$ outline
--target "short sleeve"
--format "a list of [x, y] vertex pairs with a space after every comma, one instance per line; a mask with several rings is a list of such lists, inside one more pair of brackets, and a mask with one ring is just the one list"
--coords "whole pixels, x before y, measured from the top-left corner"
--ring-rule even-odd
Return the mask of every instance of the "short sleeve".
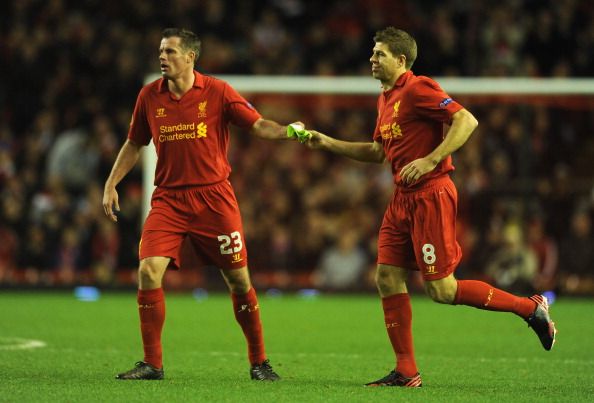
[[251, 128], [257, 120], [263, 116], [247, 101], [233, 88], [229, 85], [225, 83], [224, 98], [224, 109], [227, 120], [231, 123], [239, 127], [247, 129]]
[[149, 126], [146, 112], [146, 108], [143, 95], [145, 91], [141, 91], [138, 96], [131, 120], [128, 135], [128, 139], [139, 145], [148, 145], [152, 138]]
[[438, 83], [433, 80], [426, 77], [421, 77], [415, 84], [414, 91], [414, 100], [416, 112], [422, 117], [450, 124], [452, 119], [452, 115], [464, 107], [454, 100], [446, 93], [442, 90]]

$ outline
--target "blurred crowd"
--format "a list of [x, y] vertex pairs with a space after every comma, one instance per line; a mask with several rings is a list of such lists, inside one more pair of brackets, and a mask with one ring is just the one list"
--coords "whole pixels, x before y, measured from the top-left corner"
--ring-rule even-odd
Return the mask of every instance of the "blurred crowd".
[[[207, 74], [370, 75], [369, 59], [374, 31], [392, 24], [412, 32], [419, 44], [419, 57], [413, 69], [415, 73], [432, 76], [585, 77], [594, 73], [594, 5], [588, 0], [471, 2], [456, 0], [414, 2], [382, 0], [335, 1], [275, 0], [262, 1], [174, 0], [165, 5], [139, 0], [18, 0], [6, 4], [0, 16], [0, 169], [0, 285], [56, 286], [76, 284], [133, 285], [141, 220], [141, 169], [136, 167], [119, 186], [121, 210], [117, 226], [105, 219], [101, 204], [103, 183], [124, 140], [135, 99], [146, 75], [158, 72], [157, 53], [162, 28], [179, 25], [196, 31], [204, 42], [197, 69]], [[592, 101], [543, 99], [479, 99], [468, 97], [459, 100], [479, 118], [479, 130], [455, 156], [455, 178], [460, 194], [459, 240], [465, 253], [458, 276], [489, 278], [503, 288], [529, 292], [553, 289], [566, 293], [594, 294], [594, 192], [594, 150]], [[336, 289], [372, 288], [376, 233], [393, 186], [387, 166], [366, 165], [308, 150], [296, 143], [279, 144], [261, 141], [235, 131], [229, 156], [234, 170], [231, 178], [240, 201], [254, 281], [265, 287], [322, 287]], [[298, 120], [342, 139], [368, 141], [375, 124], [375, 97], [344, 102], [348, 96], [280, 97], [244, 94], [265, 117], [287, 122]], [[192, 270], [194, 286], [210, 282], [210, 272]]]

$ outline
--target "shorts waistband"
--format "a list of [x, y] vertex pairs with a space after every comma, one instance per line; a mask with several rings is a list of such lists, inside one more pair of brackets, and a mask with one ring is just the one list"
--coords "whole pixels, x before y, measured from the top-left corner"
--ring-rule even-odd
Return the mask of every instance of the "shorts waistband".
[[418, 185], [412, 187], [408, 187], [396, 185], [395, 190], [396, 193], [413, 193], [432, 189], [443, 186], [448, 183], [452, 181], [449, 175], [446, 174], [441, 176], [427, 180]]
[[210, 188], [229, 181], [225, 179], [218, 182], [207, 184], [202, 184], [182, 186], [172, 187], [168, 187], [160, 186], [156, 188], [160, 190], [167, 192], [173, 192], [175, 193], [180, 192], [184, 192], [196, 190], [202, 190]]

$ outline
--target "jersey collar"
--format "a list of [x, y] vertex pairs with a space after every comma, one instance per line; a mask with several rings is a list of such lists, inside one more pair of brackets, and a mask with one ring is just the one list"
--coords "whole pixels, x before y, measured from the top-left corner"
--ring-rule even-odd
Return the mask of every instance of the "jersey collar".
[[204, 86], [204, 76], [195, 70], [193, 70], [195, 78], [194, 82], [193, 87], [198, 88], [203, 88]]
[[406, 71], [400, 75], [392, 88], [383, 91], [384, 95], [387, 96], [393, 92], [395, 90], [404, 86], [408, 80], [409, 78], [413, 76], [413, 74], [412, 70], [407, 70], [409, 71]]
[[405, 84], [408, 80], [413, 74], [412, 70], [408, 70], [402, 74], [401, 75], [397, 80], [394, 86], [395, 87], [401, 87], [405, 85]]
[[[204, 86], [204, 76], [195, 70], [193, 72], [195, 77], [193, 85], [194, 88], [203, 88]], [[168, 90], [167, 83], [167, 79], [163, 78], [159, 84], [159, 92], [167, 92]]]

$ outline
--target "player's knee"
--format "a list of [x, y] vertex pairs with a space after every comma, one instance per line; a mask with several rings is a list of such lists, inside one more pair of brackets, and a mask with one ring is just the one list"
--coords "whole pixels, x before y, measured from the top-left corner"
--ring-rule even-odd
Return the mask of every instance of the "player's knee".
[[398, 293], [403, 293], [407, 292], [406, 283], [406, 274], [400, 270], [392, 267], [391, 268], [387, 268], [380, 265], [376, 271], [375, 276], [375, 282], [380, 295], [390, 295]]
[[392, 280], [390, 273], [385, 270], [379, 269], [378, 269], [375, 274], [375, 283], [377, 287], [380, 291], [385, 290], [391, 286]]
[[426, 285], [426, 291], [427, 293], [433, 301], [443, 304], [453, 304], [455, 297], [456, 291], [455, 287], [453, 290], [451, 287], [434, 287]]
[[436, 302], [443, 304], [452, 304], [454, 300], [453, 296], [450, 296], [450, 294], [442, 292], [438, 292], [436, 293], [430, 293], [431, 298]]
[[230, 270], [222, 271], [223, 276], [226, 282], [231, 293], [236, 294], [245, 294], [249, 291], [252, 286], [247, 270], [239, 269], [237, 270]]
[[457, 282], [453, 275], [450, 275], [446, 277], [438, 280], [426, 281], [424, 285], [426, 293], [436, 302], [444, 304], [453, 304], [454, 302], [457, 290]]
[[140, 285], [153, 285], [160, 282], [162, 274], [160, 268], [155, 265], [150, 263], [146, 261], [142, 261], [139, 267], [139, 272], [138, 270]]
[[230, 292], [234, 294], [242, 295], [247, 293], [250, 289], [251, 287], [251, 283], [243, 281], [239, 281], [237, 282], [231, 282], [228, 284]]

